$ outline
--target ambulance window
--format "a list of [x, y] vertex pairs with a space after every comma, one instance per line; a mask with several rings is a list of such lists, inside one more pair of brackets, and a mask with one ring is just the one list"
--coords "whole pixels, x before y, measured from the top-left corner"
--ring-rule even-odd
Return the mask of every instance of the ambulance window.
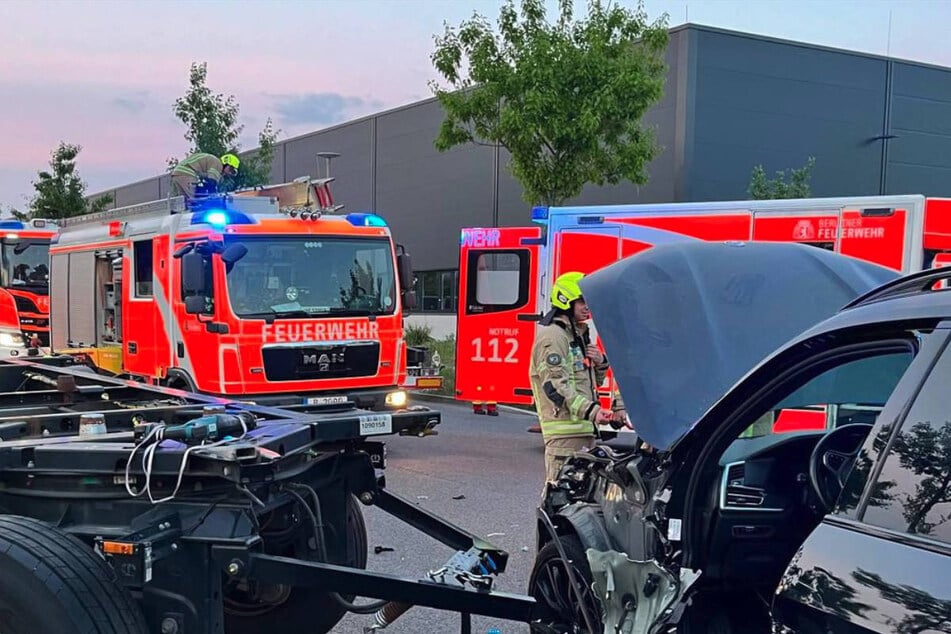
[[515, 250], [511, 251], [470, 251], [469, 262], [469, 278], [467, 282], [468, 313], [481, 313], [513, 309], [525, 305], [528, 300], [528, 272], [529, 254], [527, 250]]
[[153, 262], [152, 239], [134, 242], [134, 260], [133, 260], [135, 272], [135, 297], [151, 297], [153, 294], [152, 286], [153, 268]]

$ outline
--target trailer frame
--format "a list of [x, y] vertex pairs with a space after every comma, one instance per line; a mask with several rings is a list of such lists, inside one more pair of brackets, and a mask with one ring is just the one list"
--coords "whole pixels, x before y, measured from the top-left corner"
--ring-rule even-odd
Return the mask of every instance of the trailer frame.
[[[385, 414], [344, 404], [301, 411], [242, 402], [95, 374], [74, 359], [55, 356], [0, 361], [0, 514], [26, 517], [42, 521], [81, 540], [109, 563], [119, 585], [134, 596], [151, 634], [225, 634], [225, 596], [240, 584], [268, 583], [320, 590], [344, 601], [349, 611], [370, 614], [370, 608], [351, 603], [356, 596], [383, 600], [369, 607], [401, 612], [415, 605], [460, 613], [462, 632], [470, 632], [473, 614], [531, 623], [536, 606], [533, 597], [494, 591], [493, 578], [506, 570], [507, 552], [386, 489], [384, 435], [430, 436], [441, 419], [439, 413], [420, 405]], [[348, 565], [348, 513], [361, 505], [373, 505], [456, 551], [445, 566], [415, 580], [368, 571], [362, 566]], [[292, 544], [306, 543], [307, 557], [274, 552], [275, 536], [284, 530]], [[104, 424], [98, 432], [87, 426], [92, 421]]]

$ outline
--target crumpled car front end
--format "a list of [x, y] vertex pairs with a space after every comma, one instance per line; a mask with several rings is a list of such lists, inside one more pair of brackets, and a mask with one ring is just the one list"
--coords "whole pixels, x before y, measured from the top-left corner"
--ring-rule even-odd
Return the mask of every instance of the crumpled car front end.
[[[562, 559], [583, 556], [584, 560], [562, 568], [564, 576], [557, 579], [533, 573], [532, 593], [543, 607], [546, 628], [535, 631], [562, 632], [615, 632], [631, 634], [653, 632], [655, 626], [675, 619], [682, 608], [682, 600], [699, 577], [699, 572], [680, 568], [678, 562], [679, 521], [670, 522], [665, 514], [672, 490], [666, 485], [671, 471], [661, 455], [635, 446], [625, 447], [625, 438], [596, 446], [590, 452], [580, 452], [566, 462], [557, 484], [550, 484], [539, 514], [539, 552], [558, 553]], [[569, 547], [558, 548], [568, 535]]]
[[855, 297], [896, 277], [893, 271], [809, 246], [786, 243], [698, 243], [658, 246], [597, 271], [582, 280], [581, 287], [636, 432], [576, 454], [564, 464], [558, 483], [549, 485], [539, 512], [538, 553], [529, 588], [541, 607], [538, 631], [654, 634], [681, 620], [690, 596], [704, 584], [704, 571], [683, 565], [689, 530], [683, 523], [685, 488], [694, 467], [681, 458], [680, 446], [704, 441], [691, 432], [716, 426], [716, 421], [704, 420], [710, 409], [786, 342], [832, 315]]

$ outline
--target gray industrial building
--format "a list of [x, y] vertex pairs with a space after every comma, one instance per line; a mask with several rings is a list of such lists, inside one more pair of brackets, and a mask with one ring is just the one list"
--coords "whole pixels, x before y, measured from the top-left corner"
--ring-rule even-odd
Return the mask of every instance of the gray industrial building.
[[[663, 150], [651, 165], [649, 183], [639, 188], [627, 183], [612, 187], [588, 187], [572, 204], [595, 204], [745, 199], [752, 167], [761, 163], [768, 172], [802, 166], [809, 155], [817, 158], [811, 187], [815, 196], [909, 194], [951, 196], [951, 69], [686, 24], [672, 30], [666, 58], [669, 69], [664, 98], [645, 117], [654, 127]], [[335, 199], [352, 211], [376, 211], [388, 220], [398, 241], [407, 246], [418, 272], [421, 313], [431, 313], [438, 330], [451, 331], [450, 318], [439, 328], [439, 313], [449, 316], [455, 309], [459, 230], [466, 226], [518, 226], [529, 223], [530, 208], [521, 198], [521, 186], [508, 174], [506, 151], [480, 146], [460, 147], [441, 154], [432, 145], [443, 117], [441, 108], [433, 98], [280, 142], [272, 170], [272, 182], [284, 182], [306, 174], [318, 176], [317, 152], [340, 152], [332, 167]], [[96, 193], [114, 193], [116, 207], [166, 197], [169, 191], [167, 175]]]

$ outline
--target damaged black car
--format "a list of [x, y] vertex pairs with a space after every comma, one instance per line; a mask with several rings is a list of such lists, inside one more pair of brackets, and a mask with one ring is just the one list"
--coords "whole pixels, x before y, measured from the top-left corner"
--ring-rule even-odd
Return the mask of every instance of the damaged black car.
[[876, 265], [801, 244], [691, 243], [659, 246], [590, 274], [580, 283], [636, 431], [579, 452], [565, 463], [557, 484], [549, 485], [538, 513], [538, 548], [528, 590], [540, 604], [534, 631], [651, 634], [662, 632], [753, 633], [901, 632], [909, 634], [951, 632], [951, 294], [946, 289], [951, 270], [928, 270], [902, 277]]

